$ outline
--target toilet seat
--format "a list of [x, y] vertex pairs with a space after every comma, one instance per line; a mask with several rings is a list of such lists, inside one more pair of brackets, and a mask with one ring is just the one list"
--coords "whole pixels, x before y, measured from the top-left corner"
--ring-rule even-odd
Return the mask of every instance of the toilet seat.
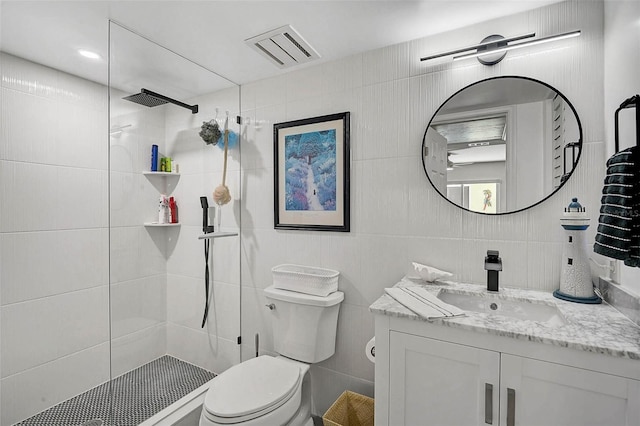
[[245, 422], [266, 415], [283, 406], [281, 415], [283, 424], [295, 413], [300, 401], [300, 392], [302, 376], [300, 367], [291, 362], [269, 356], [264, 355], [246, 361], [232, 367], [214, 379], [205, 397], [203, 415], [210, 421], [220, 424], [231, 424]]

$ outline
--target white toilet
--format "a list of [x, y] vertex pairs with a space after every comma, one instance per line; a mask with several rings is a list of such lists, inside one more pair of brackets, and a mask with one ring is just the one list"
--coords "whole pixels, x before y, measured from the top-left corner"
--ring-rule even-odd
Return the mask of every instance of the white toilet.
[[206, 395], [200, 419], [200, 426], [239, 424], [243, 426], [275, 426], [280, 425], [303, 426], [313, 426], [311, 415], [310, 365], [329, 358], [334, 355], [339, 307], [345, 295], [338, 291], [323, 297], [278, 289], [271, 286], [264, 290], [272, 315], [273, 338], [276, 352], [281, 355], [274, 357], [265, 355], [250, 359], [232, 367], [215, 378]]

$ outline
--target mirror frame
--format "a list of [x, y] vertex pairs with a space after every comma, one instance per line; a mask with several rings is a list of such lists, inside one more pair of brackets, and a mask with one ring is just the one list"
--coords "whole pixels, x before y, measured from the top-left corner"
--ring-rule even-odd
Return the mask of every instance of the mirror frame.
[[[504, 215], [522, 212], [534, 207], [545, 201], [559, 191], [572, 176], [580, 161], [583, 149], [583, 130], [579, 115], [573, 105], [564, 94], [549, 84], [539, 80], [530, 77], [515, 75], [502, 75], [483, 79], [470, 84], [460, 89], [447, 98], [437, 109], [432, 116], [425, 130], [420, 150], [423, 167], [424, 172], [432, 188], [449, 203], [465, 211], [486, 216], [495, 216]], [[504, 212], [490, 213], [485, 213], [468, 209], [450, 200], [446, 195], [441, 193], [432, 182], [426, 168], [424, 152], [424, 148], [428, 130], [442, 108], [453, 98], [465, 90], [471, 87], [488, 81], [506, 78], [514, 78], [526, 80], [540, 84], [545, 86], [557, 93], [566, 103], [571, 109], [575, 116], [578, 127], [579, 135], [578, 145], [579, 149], [573, 169], [569, 172], [567, 177], [558, 187], [543, 198], [533, 204], [514, 210]]]

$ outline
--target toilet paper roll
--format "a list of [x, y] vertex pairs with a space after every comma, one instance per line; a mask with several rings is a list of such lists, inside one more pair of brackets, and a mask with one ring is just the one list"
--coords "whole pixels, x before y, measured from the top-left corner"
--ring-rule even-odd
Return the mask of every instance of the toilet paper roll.
[[374, 337], [370, 339], [366, 345], [365, 349], [366, 357], [373, 363], [375, 363], [375, 337]]

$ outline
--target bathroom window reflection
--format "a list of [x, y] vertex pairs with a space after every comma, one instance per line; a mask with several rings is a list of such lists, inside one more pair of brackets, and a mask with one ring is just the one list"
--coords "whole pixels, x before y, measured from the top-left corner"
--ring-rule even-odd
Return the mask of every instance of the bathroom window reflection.
[[499, 209], [500, 204], [502, 197], [500, 191], [503, 186], [498, 180], [491, 182], [465, 183], [455, 183], [447, 184], [447, 198], [459, 205], [471, 211], [483, 213], [496, 213]]
[[[581, 125], [574, 109], [564, 96], [547, 84], [526, 77], [497, 77], [475, 83], [459, 91], [443, 103], [431, 119], [423, 140], [423, 161], [426, 174], [437, 191], [451, 202], [465, 209], [479, 213], [498, 214], [520, 211], [541, 202], [552, 194], [569, 178], [579, 159], [581, 147]], [[476, 187], [488, 184], [496, 185], [484, 188]]]

